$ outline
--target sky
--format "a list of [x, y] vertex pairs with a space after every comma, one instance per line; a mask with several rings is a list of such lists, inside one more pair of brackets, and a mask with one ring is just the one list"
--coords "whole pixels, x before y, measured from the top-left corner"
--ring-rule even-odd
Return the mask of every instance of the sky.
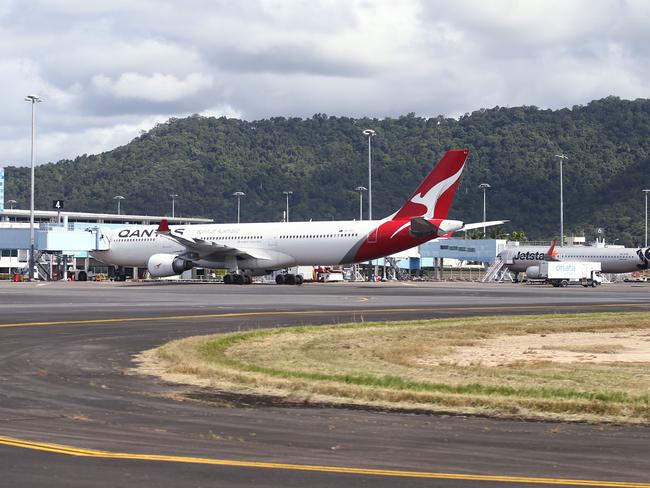
[[30, 164], [31, 110], [24, 96], [37, 93], [44, 101], [36, 105], [36, 165], [106, 151], [127, 143], [159, 122], [196, 113], [253, 120], [278, 116], [307, 118], [317, 113], [340, 116], [397, 117], [411, 112], [424, 117], [443, 115], [453, 117], [485, 107], [531, 105], [554, 109], [578, 105], [613, 94], [625, 99], [648, 98], [650, 91], [650, 2], [643, 0], [257, 0], [0, 0], [0, 166]]

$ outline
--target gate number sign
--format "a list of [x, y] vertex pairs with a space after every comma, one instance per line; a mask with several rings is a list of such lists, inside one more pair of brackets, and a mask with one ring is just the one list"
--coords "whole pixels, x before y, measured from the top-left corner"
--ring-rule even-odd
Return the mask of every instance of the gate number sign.
[[53, 204], [52, 205], [54, 209], [59, 210], [63, 209], [64, 205], [64, 200], [53, 200]]

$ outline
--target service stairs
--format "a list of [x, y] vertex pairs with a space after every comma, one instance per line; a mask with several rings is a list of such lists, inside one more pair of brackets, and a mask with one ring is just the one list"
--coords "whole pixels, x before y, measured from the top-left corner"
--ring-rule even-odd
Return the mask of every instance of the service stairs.
[[397, 258], [391, 257], [385, 258], [388, 270], [393, 276], [388, 279], [407, 280], [410, 278], [409, 272], [404, 269], [399, 267]]
[[488, 267], [481, 281], [484, 282], [493, 282], [491, 281], [502, 282], [507, 280], [514, 281], [513, 276], [507, 268], [504, 260], [499, 257], [497, 257], [493, 263]]
[[34, 262], [36, 267], [37, 275], [37, 279], [44, 281], [51, 281], [52, 278], [50, 274], [50, 261], [53, 257], [41, 251], [35, 251], [34, 256]]

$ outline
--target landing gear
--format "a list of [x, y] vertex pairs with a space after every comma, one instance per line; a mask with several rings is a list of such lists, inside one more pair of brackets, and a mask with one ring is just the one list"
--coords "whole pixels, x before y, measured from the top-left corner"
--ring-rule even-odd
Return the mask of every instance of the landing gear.
[[276, 284], [281, 285], [285, 284], [288, 285], [302, 285], [304, 280], [302, 275], [286, 274], [281, 274], [276, 276]]
[[224, 274], [223, 282], [228, 285], [232, 284], [239, 285], [247, 285], [252, 283], [252, 278], [248, 275], [237, 273], [230, 273], [225, 275]]

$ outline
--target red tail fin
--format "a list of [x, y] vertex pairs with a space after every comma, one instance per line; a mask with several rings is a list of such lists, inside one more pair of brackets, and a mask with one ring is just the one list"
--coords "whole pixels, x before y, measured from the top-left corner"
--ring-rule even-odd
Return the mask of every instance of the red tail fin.
[[436, 165], [431, 172], [403, 207], [393, 216], [393, 220], [404, 219], [421, 216], [429, 220], [434, 219], [445, 219], [451, 205], [469, 150], [449, 150]]
[[161, 219], [161, 220], [158, 227], [157, 232], [162, 233], [168, 232], [170, 231], [167, 219]]
[[554, 239], [551, 246], [547, 252], [546, 255], [548, 261], [557, 261], [558, 252], [555, 249], [556, 242]]

